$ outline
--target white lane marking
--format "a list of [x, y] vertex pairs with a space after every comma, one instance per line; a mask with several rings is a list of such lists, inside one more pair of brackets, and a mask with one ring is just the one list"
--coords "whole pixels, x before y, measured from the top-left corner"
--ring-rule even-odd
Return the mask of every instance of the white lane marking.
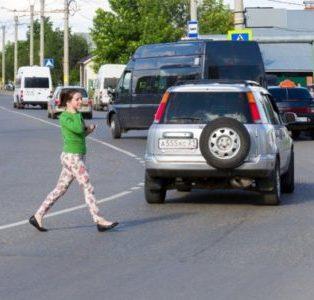
[[142, 182], [137, 185], [139, 186], [144, 186], [144, 183]]
[[[95, 138], [91, 137], [87, 137], [87, 139], [88, 139], [101, 144], [109, 148], [113, 149], [130, 157], [137, 159], [138, 160], [142, 160], [139, 157], [131, 152], [125, 150], [121, 148], [115, 146], [111, 144], [107, 143]], [[32, 116], [28, 114], [14, 111], [6, 108], [2, 106], [0, 106], [0, 109], [13, 113], [27, 117], [41, 122], [46, 124], [54, 126], [60, 128], [60, 125], [54, 123], [49, 121], [44, 120], [40, 118]]]
[[137, 187], [132, 187], [131, 190], [133, 191], [141, 189], [143, 187], [135, 186]]
[[[53, 217], [59, 215], [67, 213], [84, 208], [88, 205], [84, 204], [83, 204], [77, 206], [65, 209], [52, 213], [46, 215], [45, 218]], [[96, 202], [99, 204], [104, 202], [108, 202], [122, 197], [132, 193], [132, 191], [125, 191], [120, 193], [101, 199]], [[0, 226], [0, 230], [2, 230], [19, 226], [24, 225], [29, 223], [29, 221], [28, 220], [24, 220], [22, 221]]]
[[137, 160], [137, 155], [134, 154], [130, 152], [117, 147], [112, 145], [112, 144], [107, 143], [95, 138], [91, 137], [86, 137], [89, 139], [95, 142], [97, 142], [103, 145], [115, 150], [124, 154], [133, 158], [136, 158]]
[[14, 111], [6, 108], [2, 106], [0, 106], [0, 110], [1, 109], [8, 112], [13, 113], [27, 117], [41, 122], [47, 124], [57, 127], [61, 127], [59, 125], [49, 121], [44, 120], [40, 118], [35, 117], [28, 114]]

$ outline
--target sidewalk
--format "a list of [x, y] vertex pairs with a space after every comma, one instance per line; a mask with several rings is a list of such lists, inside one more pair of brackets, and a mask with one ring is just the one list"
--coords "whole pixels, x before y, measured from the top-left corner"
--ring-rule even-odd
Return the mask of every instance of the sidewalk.
[[14, 92], [14, 91], [0, 90], [0, 95], [2, 95], [13, 96]]

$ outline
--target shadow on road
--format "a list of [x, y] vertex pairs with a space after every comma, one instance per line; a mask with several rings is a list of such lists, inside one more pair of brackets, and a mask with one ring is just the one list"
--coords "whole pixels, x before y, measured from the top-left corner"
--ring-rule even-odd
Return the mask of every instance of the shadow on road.
[[121, 225], [122, 228], [127, 227], [132, 227], [145, 224], [148, 223], [158, 222], [168, 220], [172, 220], [181, 218], [185, 216], [192, 215], [196, 214], [194, 213], [173, 213], [175, 214], [170, 214], [156, 217], [152, 217], [140, 219], [131, 220], [122, 222]]
[[127, 140], [131, 140], [135, 139], [140, 140], [146, 140], [147, 138], [147, 136], [124, 136], [120, 139], [124, 140], [123, 139]]
[[[185, 216], [194, 214], [196, 213], [176, 213], [174, 214], [170, 214], [156, 217], [142, 218], [143, 219], [128, 220], [120, 222], [119, 226], [114, 229], [110, 230], [110, 232], [119, 231], [120, 231], [127, 228], [138, 226], [148, 223], [159, 222], [167, 220], [171, 220], [178, 219]], [[93, 223], [92, 225], [88, 225], [68, 226], [64, 227], [52, 228], [48, 230], [50, 231], [71, 230], [73, 230], [85, 228], [95, 228], [96, 231], [96, 227]]]
[[254, 192], [243, 191], [231, 190], [225, 191], [227, 190], [216, 190], [212, 191], [206, 190], [195, 190], [189, 193], [177, 192], [173, 192], [173, 197], [169, 198], [167, 202], [170, 203], [184, 203], [207, 204], [229, 204], [227, 205], [234, 204], [236, 205], [241, 204], [259, 204], [261, 197], [258, 193]]

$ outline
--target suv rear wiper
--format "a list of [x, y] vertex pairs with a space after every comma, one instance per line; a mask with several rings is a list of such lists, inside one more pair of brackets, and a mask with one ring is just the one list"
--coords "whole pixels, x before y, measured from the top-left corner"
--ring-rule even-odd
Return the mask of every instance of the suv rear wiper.
[[169, 119], [169, 122], [177, 120], [183, 120], [198, 121], [203, 121], [203, 119], [202, 118], [198, 118], [194, 117], [182, 116], [184, 117], [176, 117]]

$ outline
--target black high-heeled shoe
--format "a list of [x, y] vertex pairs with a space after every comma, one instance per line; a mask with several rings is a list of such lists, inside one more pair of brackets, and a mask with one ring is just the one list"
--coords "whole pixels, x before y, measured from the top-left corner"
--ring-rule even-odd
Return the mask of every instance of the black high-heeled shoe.
[[29, 222], [32, 225], [38, 230], [42, 232], [46, 232], [49, 231], [45, 228], [40, 226], [36, 219], [34, 215], [30, 217]]
[[119, 224], [118, 222], [114, 222], [110, 225], [103, 225], [97, 224], [97, 228], [99, 232], [103, 232], [111, 229], [115, 227]]

